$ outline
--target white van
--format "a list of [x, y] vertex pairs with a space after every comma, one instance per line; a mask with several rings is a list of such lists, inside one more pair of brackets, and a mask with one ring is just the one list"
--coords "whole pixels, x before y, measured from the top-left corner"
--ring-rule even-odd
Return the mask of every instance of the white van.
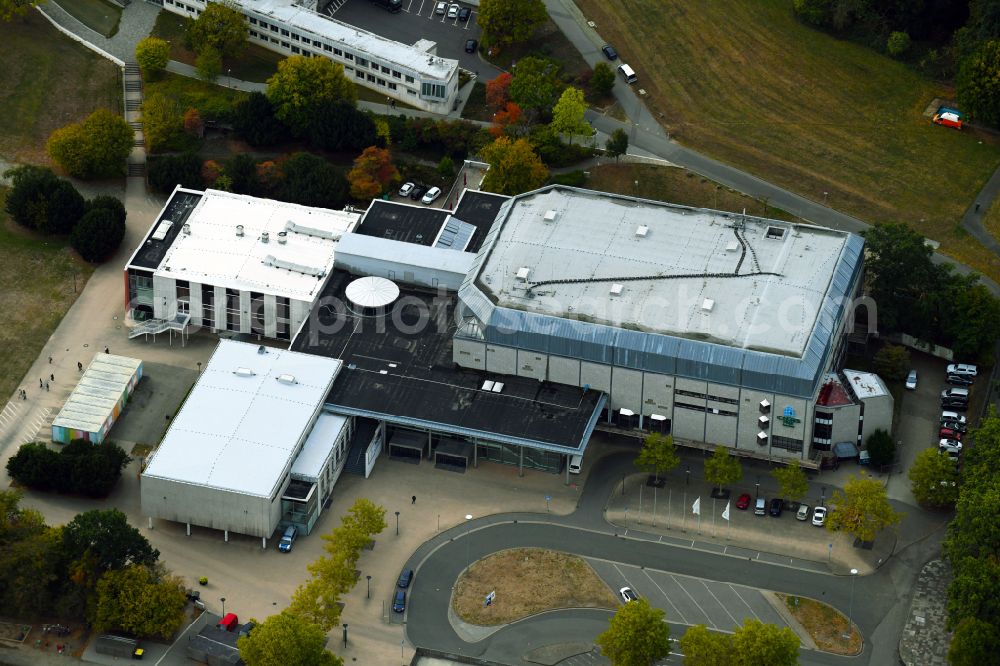
[[637, 77], [633, 69], [627, 64], [623, 64], [618, 67], [618, 71], [627, 83], [632, 84], [637, 81]]
[[568, 470], [570, 474], [580, 474], [582, 467], [582, 455], [574, 455], [570, 457]]

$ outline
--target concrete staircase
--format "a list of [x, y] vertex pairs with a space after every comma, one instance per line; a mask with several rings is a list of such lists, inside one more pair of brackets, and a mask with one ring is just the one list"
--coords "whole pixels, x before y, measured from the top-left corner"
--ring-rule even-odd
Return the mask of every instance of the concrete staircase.
[[141, 70], [136, 62], [126, 62], [124, 68], [123, 82], [124, 94], [125, 118], [134, 132], [134, 145], [127, 164], [127, 176], [132, 177], [145, 177], [146, 169], [146, 160], [145, 143], [141, 119], [141, 106], [143, 98]]

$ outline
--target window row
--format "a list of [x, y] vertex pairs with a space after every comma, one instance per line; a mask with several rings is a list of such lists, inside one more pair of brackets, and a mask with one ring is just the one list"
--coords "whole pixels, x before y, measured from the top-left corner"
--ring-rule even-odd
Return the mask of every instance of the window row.
[[727, 404], [738, 404], [738, 399], [728, 398], [678, 389], [674, 391], [676, 395], [705, 399]]

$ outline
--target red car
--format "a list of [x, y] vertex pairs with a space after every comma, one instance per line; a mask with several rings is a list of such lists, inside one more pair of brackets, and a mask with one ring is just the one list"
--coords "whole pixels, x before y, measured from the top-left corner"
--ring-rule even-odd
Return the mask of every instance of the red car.
[[751, 497], [748, 493], [743, 493], [736, 501], [736, 508], [740, 510], [747, 510], [751, 502]]
[[963, 434], [956, 430], [948, 428], [941, 428], [939, 432], [939, 438], [950, 439], [961, 441]]

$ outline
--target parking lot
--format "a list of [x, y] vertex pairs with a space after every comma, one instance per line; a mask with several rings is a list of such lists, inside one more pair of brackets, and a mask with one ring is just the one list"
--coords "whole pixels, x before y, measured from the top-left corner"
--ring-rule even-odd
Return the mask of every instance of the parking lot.
[[723, 631], [732, 631], [747, 618], [752, 618], [781, 627], [788, 625], [759, 589], [679, 575], [663, 571], [619, 564], [602, 560], [588, 559], [588, 563], [616, 591], [625, 586], [631, 587], [641, 598], [646, 598], [652, 606], [665, 610], [667, 621], [690, 625], [704, 624], [707, 628]]
[[325, 14], [343, 22], [405, 44], [412, 44], [423, 38], [437, 43], [437, 56], [458, 60], [462, 68], [479, 73], [481, 80], [492, 79], [501, 72], [475, 54], [465, 53], [465, 45], [468, 39], [479, 40], [481, 31], [477, 23], [478, 8], [468, 5], [460, 5], [473, 10], [467, 22], [435, 13], [436, 0], [403, 0], [403, 11], [395, 14], [365, 0], [335, 0], [324, 10]]

